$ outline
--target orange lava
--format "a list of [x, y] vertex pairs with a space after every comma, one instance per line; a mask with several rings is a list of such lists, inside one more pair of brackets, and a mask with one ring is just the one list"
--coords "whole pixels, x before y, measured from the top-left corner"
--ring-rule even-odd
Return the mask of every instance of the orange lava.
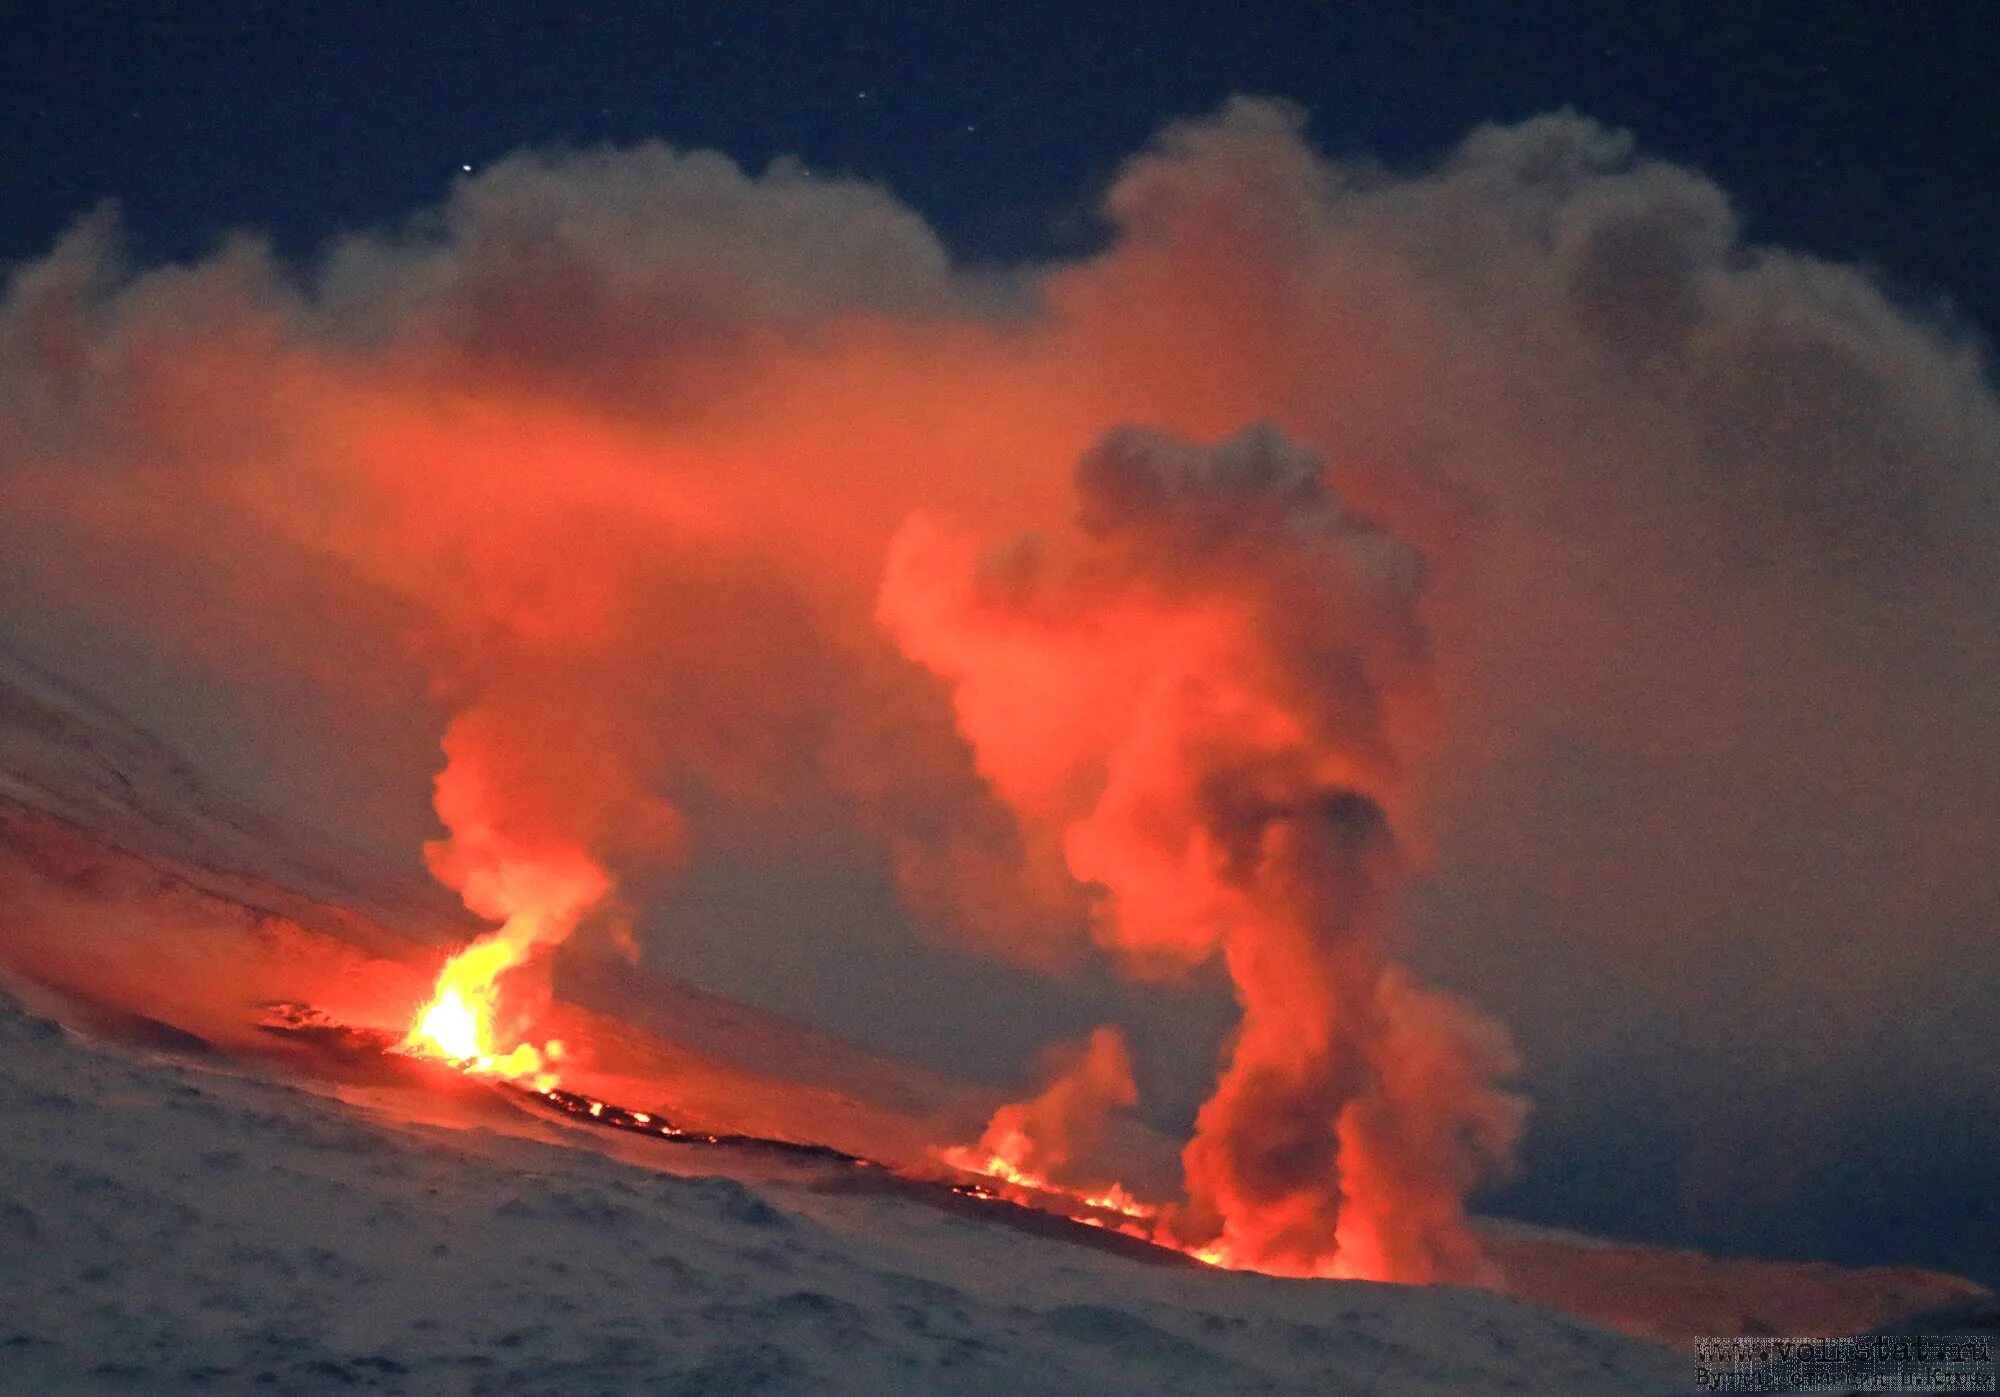
[[1134, 1219], [1150, 1219], [1158, 1210], [1139, 1200], [1115, 1181], [1097, 1193], [1065, 1187], [1017, 1166], [1000, 1154], [982, 1154], [972, 1147], [954, 1146], [939, 1150], [938, 1157], [952, 1167], [966, 1173], [981, 1175], [1020, 1189], [1071, 1200], [1101, 1211], [1118, 1213]]
[[496, 1040], [495, 1023], [499, 977], [523, 961], [525, 949], [502, 934], [475, 942], [450, 959], [440, 973], [432, 999], [419, 1010], [401, 1048], [408, 1054], [444, 1061], [468, 1073], [530, 1083], [538, 1091], [552, 1090], [561, 1081], [552, 1064], [562, 1057], [565, 1046], [555, 1039], [538, 1046], [522, 1041], [503, 1051]]

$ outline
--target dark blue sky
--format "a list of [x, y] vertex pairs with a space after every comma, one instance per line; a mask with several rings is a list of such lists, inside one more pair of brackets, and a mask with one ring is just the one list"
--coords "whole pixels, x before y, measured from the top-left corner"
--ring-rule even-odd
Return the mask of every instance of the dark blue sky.
[[1924, 300], [1945, 293], [1982, 326], [2000, 325], [2000, 271], [1989, 232], [2000, 219], [2000, 8], [1987, 1], [1621, 5], [1156, 4], [1144, 7], [883, 4], [380, 5], [17, 4], [0, 17], [0, 126], [8, 169], [0, 188], [0, 258], [35, 254], [77, 213], [108, 195], [122, 200], [142, 253], [190, 254], [230, 225], [260, 225], [302, 251], [333, 230], [390, 218], [436, 199], [452, 173], [525, 144], [627, 142], [647, 136], [722, 149], [756, 166], [777, 153], [884, 180], [933, 218], [962, 254], [1002, 258], [1062, 248], [1092, 235], [1085, 209], [1111, 169], [1169, 117], [1205, 112], [1231, 91], [1279, 94], [1309, 106], [1320, 145], [1408, 164], [1435, 156], [1476, 123], [1568, 106], [1634, 131], [1646, 149], [1704, 167], [1738, 198], [1755, 236], [1874, 264]]

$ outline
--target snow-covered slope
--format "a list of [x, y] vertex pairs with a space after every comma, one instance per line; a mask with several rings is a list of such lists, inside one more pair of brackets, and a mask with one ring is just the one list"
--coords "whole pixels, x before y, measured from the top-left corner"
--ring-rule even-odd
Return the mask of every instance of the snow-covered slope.
[[1829, 1263], [1717, 1257], [1686, 1249], [1612, 1241], [1488, 1218], [1478, 1225], [1489, 1256], [1503, 1269], [1507, 1293], [1626, 1333], [1689, 1349], [1702, 1336], [1834, 1335], [1867, 1332], [1906, 1316], [1993, 1297], [1974, 1281], [1911, 1266], [1844, 1267]]
[[[1687, 1362], [1669, 1352], [1481, 1292], [1280, 1281], [1187, 1267], [1150, 1266], [884, 1195], [821, 1192], [810, 1179], [681, 1176], [494, 1129], [399, 1125], [344, 1103], [258, 1079], [80, 1045], [52, 1026], [0, 1003], [0, 1393], [37, 1394], [228, 1392], [468, 1394], [475, 1393], [1008, 1393], [1662, 1393], [1687, 1382]], [[683, 1168], [727, 1162], [660, 1145]]]

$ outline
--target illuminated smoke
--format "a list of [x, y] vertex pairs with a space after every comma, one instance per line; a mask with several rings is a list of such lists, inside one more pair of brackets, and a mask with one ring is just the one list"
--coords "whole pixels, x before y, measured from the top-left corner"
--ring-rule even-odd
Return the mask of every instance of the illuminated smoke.
[[[536, 788], [508, 791], [496, 774], [508, 765], [507, 732], [489, 732], [475, 710], [454, 718], [443, 741], [448, 763], [435, 780], [435, 807], [450, 836], [426, 845], [426, 859], [437, 878], [459, 891], [469, 909], [501, 925], [454, 955], [441, 970], [431, 999], [416, 1015], [406, 1043], [411, 1050], [442, 1057], [480, 1071], [554, 1085], [553, 1063], [562, 1051], [555, 1042], [537, 1046], [523, 1040], [548, 993], [546, 953], [573, 935], [580, 921], [612, 891], [611, 877], [599, 862], [558, 828], [535, 829]], [[540, 735], [532, 730], [516, 735], [522, 749], [532, 751]]]
[[1377, 934], [1398, 859], [1390, 818], [1405, 744], [1427, 707], [1424, 642], [1416, 611], [1423, 569], [1415, 551], [1337, 504], [1314, 458], [1270, 428], [1254, 428], [1207, 448], [1131, 428], [1109, 434], [1077, 466], [1077, 527], [1068, 538], [1027, 538], [987, 553], [932, 523], [913, 524], [893, 546], [880, 612], [910, 654], [954, 682], [958, 718], [986, 776], [1027, 818], [1057, 822], [1073, 876], [1105, 890], [1094, 926], [1099, 940], [1147, 967], [1223, 956], [1244, 1020], [1184, 1157], [1190, 1200], [1166, 1224], [1175, 1240], [1231, 1264], [1287, 1273], [1409, 1280], [1472, 1279], [1480, 1262], [1462, 1217], [1465, 1192], [1511, 1150], [1521, 1108], [1492, 1084], [1513, 1066], [1505, 1035], [1463, 1005], [1418, 990], [1382, 958]]
[[1136, 1105], [1138, 1095], [1124, 1038], [1115, 1027], [1102, 1026], [1082, 1042], [1055, 1055], [1052, 1079], [1035, 1097], [999, 1107], [974, 1145], [951, 1147], [941, 1153], [946, 1162], [967, 1171], [992, 1175], [1031, 1187], [1070, 1184], [1072, 1164], [1089, 1165], [1102, 1140], [1107, 1112]]

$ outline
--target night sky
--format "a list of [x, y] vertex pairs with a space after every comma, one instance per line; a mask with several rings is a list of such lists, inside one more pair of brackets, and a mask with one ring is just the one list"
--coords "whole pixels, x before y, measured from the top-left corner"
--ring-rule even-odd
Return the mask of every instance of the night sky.
[[[228, 231], [255, 228], [303, 263], [338, 233], [397, 222], [442, 200], [451, 183], [519, 149], [626, 145], [647, 139], [722, 151], [756, 172], [777, 156], [880, 182], [928, 218], [962, 262], [1003, 264], [1075, 254], [1107, 238], [1094, 208], [1116, 171], [1167, 122], [1213, 112], [1231, 93], [1274, 95], [1308, 111], [1310, 140], [1323, 152], [1414, 171], [1442, 158], [1474, 127], [1566, 108], [1633, 133], [1641, 153], [1698, 168], [1732, 196], [1750, 241], [1780, 244], [1873, 270], [1920, 321], [1968, 324], [1989, 343], [2000, 322], [2000, 270], [1991, 233], [2000, 216], [2000, 0], [1562, 6], [1488, 3], [1060, 7], [896, 3], [564, 6], [11, 4], [0, 7], [0, 262], [40, 257], [71, 223], [107, 199], [121, 206], [127, 243], [140, 265], [205, 256]], [[1917, 1150], [1855, 1108], [1853, 1175], [1814, 1181], [1812, 1253], [1849, 1261], [1915, 1260], [1992, 1270], [1992, 1244], [1961, 1232], [1959, 1217], [1992, 1219], [1990, 1122], [1954, 1114]], [[1645, 1084], [1603, 1083], [1603, 1115], [1530, 1136], [1525, 1175], [1493, 1205], [1581, 1228], [1776, 1254], [1794, 1247], [1798, 1220], [1729, 1218], [1692, 1237], [1668, 1162], [1688, 1145], [1646, 1107]], [[1882, 1197], [1926, 1198], [1903, 1214], [1880, 1212]]]
[[9, 170], [0, 185], [0, 258], [36, 255], [82, 210], [116, 197], [141, 254], [196, 255], [225, 227], [258, 226], [298, 253], [334, 232], [393, 218], [435, 200], [453, 174], [525, 145], [627, 143], [647, 137], [723, 150], [753, 167], [788, 153], [817, 168], [880, 179], [929, 216], [963, 257], [996, 260], [1071, 249], [1095, 237], [1091, 201], [1116, 166], [1169, 118], [1205, 113], [1231, 92], [1279, 95], [1308, 107], [1317, 145], [1406, 167], [1438, 156], [1473, 126], [1568, 106], [1634, 133], [1645, 151], [1702, 168], [1738, 199], [1751, 236], [1875, 266], [1921, 304], [1944, 298], [1988, 330], [2000, 321], [2000, 274], [1989, 232], [2000, 218], [2000, 14], [1991, 3], [1506, 4], [1057, 7], [863, 3], [837, 5], [665, 4], [526, 6], [10, 4], [0, 22], [0, 120]]

